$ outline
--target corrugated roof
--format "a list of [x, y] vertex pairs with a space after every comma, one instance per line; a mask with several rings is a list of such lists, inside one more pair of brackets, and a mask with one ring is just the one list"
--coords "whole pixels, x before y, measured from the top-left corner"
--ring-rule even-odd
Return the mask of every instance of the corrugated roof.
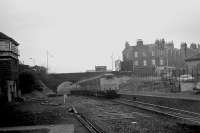
[[12, 38], [1, 32], [0, 33], [0, 39], [10, 40], [11, 41], [17, 46], [20, 44], [17, 42]]
[[200, 60], [200, 53], [199, 53], [195, 55], [185, 59], [185, 61], [195, 61]]

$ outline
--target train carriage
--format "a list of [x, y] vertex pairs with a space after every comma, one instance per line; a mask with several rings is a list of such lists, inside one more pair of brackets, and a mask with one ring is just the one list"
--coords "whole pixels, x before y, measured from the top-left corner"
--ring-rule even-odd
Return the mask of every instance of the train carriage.
[[115, 91], [119, 90], [119, 86], [118, 79], [112, 74], [104, 74], [100, 79], [100, 81], [101, 91], [110, 90], [115, 90]]
[[106, 74], [105, 74], [98, 76], [83, 80], [80, 81], [76, 83], [78, 87], [77, 86], [76, 90], [73, 90], [72, 93], [78, 93], [82, 94], [87, 95], [101, 96], [112, 97], [117, 95], [117, 91], [119, 90], [119, 85], [118, 80], [113, 74], [109, 73], [108, 73]]

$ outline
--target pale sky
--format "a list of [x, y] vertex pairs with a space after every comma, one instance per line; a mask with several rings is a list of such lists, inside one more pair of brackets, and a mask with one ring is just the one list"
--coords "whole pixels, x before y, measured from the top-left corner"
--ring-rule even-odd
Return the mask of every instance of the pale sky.
[[144, 43], [153, 43], [157, 39], [164, 38], [168, 41], [174, 40], [175, 47], [179, 47], [181, 42], [193, 43], [200, 43], [200, 0], [0, 0], [0, 31], [10, 36], [20, 43], [19, 49], [20, 51], [20, 60], [26, 64], [33, 65], [34, 61], [29, 58], [33, 58], [36, 64], [46, 66], [46, 51], [48, 50], [52, 55], [49, 59], [49, 68], [50, 72], [83, 72], [89, 69], [94, 69], [94, 65], [107, 65], [110, 70], [111, 67], [111, 57], [113, 52], [114, 58], [115, 59], [121, 58], [122, 54], [121, 53], [124, 47], [125, 41], [129, 41], [135, 43], [138, 38], [143, 39]]

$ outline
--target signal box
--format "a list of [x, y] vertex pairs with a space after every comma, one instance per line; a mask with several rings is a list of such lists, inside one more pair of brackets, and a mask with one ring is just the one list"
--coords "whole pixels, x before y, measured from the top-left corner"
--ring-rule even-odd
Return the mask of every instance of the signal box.
[[18, 87], [18, 78], [19, 62], [18, 58], [19, 54], [18, 49], [19, 44], [13, 39], [9, 37], [3, 33], [0, 32], [0, 98], [10, 102], [15, 98], [19, 96], [21, 96], [21, 92]]

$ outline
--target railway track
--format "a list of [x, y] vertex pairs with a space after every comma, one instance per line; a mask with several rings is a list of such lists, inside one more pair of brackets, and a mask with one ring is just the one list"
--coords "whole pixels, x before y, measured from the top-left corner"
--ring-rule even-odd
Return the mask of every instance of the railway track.
[[78, 112], [76, 108], [74, 107], [72, 107], [73, 112], [75, 116], [87, 130], [91, 133], [105, 133], [105, 131], [104, 131], [95, 124], [90, 120], [82, 114]]
[[198, 113], [188, 111], [174, 108], [172, 108], [164, 106], [157, 105], [143, 102], [130, 100], [124, 99], [114, 99], [116, 100], [111, 100], [114, 102], [130, 106], [135, 107], [146, 110], [158, 113], [164, 115], [169, 116], [173, 118], [179, 119], [195, 124], [200, 125], [200, 114]]

